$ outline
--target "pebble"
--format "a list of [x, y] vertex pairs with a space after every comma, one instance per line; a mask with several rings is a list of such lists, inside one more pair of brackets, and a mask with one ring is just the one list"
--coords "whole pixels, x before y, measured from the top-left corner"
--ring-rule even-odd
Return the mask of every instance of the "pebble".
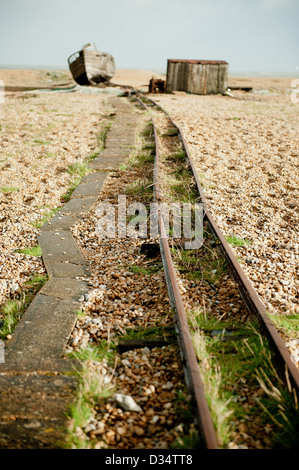
[[124, 410], [128, 411], [132, 411], [141, 412], [142, 410], [142, 408], [138, 405], [137, 404], [131, 396], [122, 394], [121, 393], [117, 393], [114, 397], [118, 405], [122, 407]]

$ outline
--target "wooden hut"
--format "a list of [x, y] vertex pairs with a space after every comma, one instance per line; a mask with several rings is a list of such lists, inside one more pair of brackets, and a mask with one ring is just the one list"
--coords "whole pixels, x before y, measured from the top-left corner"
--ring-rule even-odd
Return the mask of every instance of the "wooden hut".
[[179, 91], [184, 91], [190, 93], [203, 95], [210, 94], [223, 94], [226, 90], [227, 86], [228, 68], [228, 62], [221, 60], [186, 60], [168, 59], [167, 66], [166, 92]]

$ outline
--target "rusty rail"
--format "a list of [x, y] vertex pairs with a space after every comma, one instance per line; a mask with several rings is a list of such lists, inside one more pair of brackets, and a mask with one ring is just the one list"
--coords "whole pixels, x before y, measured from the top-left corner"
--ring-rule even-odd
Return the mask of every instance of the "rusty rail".
[[[180, 347], [186, 380], [188, 389], [194, 400], [196, 409], [196, 415], [198, 426], [207, 449], [219, 449], [219, 445], [213, 423], [210, 410], [206, 399], [203, 381], [201, 377], [197, 359], [192, 340], [184, 306], [176, 274], [166, 233], [162, 213], [158, 208], [158, 223], [160, 238], [160, 248], [163, 265], [171, 306], [174, 312], [174, 321], [176, 330], [178, 334], [178, 340]], [[155, 144], [154, 183], [154, 196], [157, 203], [160, 199], [159, 172], [160, 156], [158, 140], [158, 136], [154, 120], [152, 118], [152, 123], [154, 132]], [[134, 98], [146, 109], [146, 105], [137, 97]]]

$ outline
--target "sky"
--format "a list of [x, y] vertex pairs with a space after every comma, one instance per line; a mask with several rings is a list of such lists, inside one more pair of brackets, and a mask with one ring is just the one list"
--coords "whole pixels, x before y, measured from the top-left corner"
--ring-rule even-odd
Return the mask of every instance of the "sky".
[[299, 73], [299, 0], [80, 0], [0, 0], [0, 66], [7, 65], [38, 66], [68, 67], [67, 58], [87, 43], [95, 43], [98, 50], [111, 53], [115, 59], [116, 69], [141, 69], [166, 71], [167, 59], [198, 59], [227, 60], [230, 71], [286, 72]]

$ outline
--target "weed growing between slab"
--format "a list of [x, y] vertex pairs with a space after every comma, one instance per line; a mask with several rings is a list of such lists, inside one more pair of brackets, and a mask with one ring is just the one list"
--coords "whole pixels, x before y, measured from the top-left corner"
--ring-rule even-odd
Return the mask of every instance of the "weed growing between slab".
[[52, 218], [60, 209], [62, 207], [53, 207], [55, 208], [51, 208], [48, 213], [36, 221], [31, 223], [32, 226], [36, 228], [40, 228], [42, 226]]
[[0, 311], [0, 339], [5, 339], [11, 335], [20, 319], [37, 293], [43, 286], [46, 282], [48, 278], [47, 275], [36, 274], [19, 289], [5, 304], [1, 306]]

